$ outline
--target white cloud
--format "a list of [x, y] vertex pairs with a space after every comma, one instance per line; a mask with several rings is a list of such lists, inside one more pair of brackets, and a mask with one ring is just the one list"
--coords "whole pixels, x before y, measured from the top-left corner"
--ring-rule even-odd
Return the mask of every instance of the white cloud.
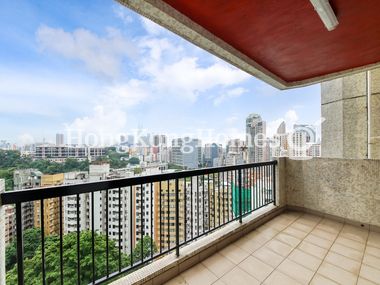
[[[0, 95], [1, 101], [0, 108], [0, 112], [8, 113], [41, 115], [42, 116], [56, 116], [60, 115], [63, 109], [69, 107], [71, 110], [83, 107], [82, 103], [87, 101], [89, 96], [96, 96], [98, 87], [96, 83], [87, 81], [83, 78], [74, 76], [77, 74], [70, 75], [66, 74], [51, 74], [51, 72], [36, 69], [19, 71], [10, 69], [0, 69]], [[76, 101], [76, 105], [71, 103]]]
[[107, 145], [114, 144], [118, 139], [117, 134], [122, 132], [127, 122], [127, 113], [116, 108], [111, 112], [99, 104], [92, 109], [91, 115], [77, 118], [71, 123], [65, 125], [67, 143], [74, 143], [92, 145]]
[[50, 51], [61, 55], [68, 59], [77, 60], [84, 63], [88, 70], [103, 75], [110, 77], [115, 77], [119, 75], [122, 62], [125, 57], [134, 58], [136, 51], [133, 45], [124, 37], [119, 30], [115, 29], [109, 28], [105, 37], [101, 37], [88, 30], [80, 28], [68, 33], [62, 29], [53, 28], [43, 25], [38, 28], [36, 33], [37, 41], [43, 51]]
[[[114, 144], [118, 139], [117, 135], [126, 131], [127, 125], [128, 110], [132, 107], [137, 105], [149, 99], [150, 94], [143, 81], [132, 79], [126, 83], [116, 84], [105, 87], [98, 99], [97, 103], [91, 111], [89, 115], [76, 118], [70, 123], [65, 124], [66, 133], [73, 133], [75, 137], [79, 137], [84, 140], [85, 143], [96, 144]], [[90, 135], [93, 138], [97, 138], [93, 141], [89, 141], [83, 138]]]
[[174, 63], [163, 65], [158, 71], [157, 73], [152, 74], [152, 80], [155, 87], [161, 91], [179, 96], [193, 102], [196, 100], [200, 93], [204, 92], [216, 87], [228, 87], [242, 82], [248, 78], [247, 74], [241, 71], [221, 63], [216, 63], [206, 67], [201, 67], [198, 63], [198, 59], [186, 57]]
[[119, 4], [115, 4], [113, 7], [113, 11], [118, 18], [126, 25], [128, 25], [133, 22], [133, 18], [128, 9], [124, 6]]
[[232, 125], [236, 124], [237, 121], [238, 123], [239, 117], [235, 115], [232, 115], [228, 117], [225, 120], [226, 124], [228, 125]]
[[144, 28], [148, 33], [149, 34], [154, 36], [158, 36], [159, 34], [167, 32], [167, 30], [149, 19], [145, 17], [141, 16], [140, 15], [140, 19], [142, 24]]
[[268, 137], [272, 137], [277, 131], [277, 129], [282, 122], [285, 121], [287, 131], [289, 131], [293, 129], [293, 125], [298, 122], [298, 116], [295, 110], [291, 109], [286, 112], [284, 116], [268, 123], [267, 126], [267, 135]]
[[213, 102], [215, 106], [217, 106], [226, 101], [230, 99], [237, 98], [241, 96], [243, 94], [247, 92], [247, 90], [241, 87], [236, 87], [238, 88], [231, 89], [226, 91], [226, 93], [224, 93], [216, 97]]

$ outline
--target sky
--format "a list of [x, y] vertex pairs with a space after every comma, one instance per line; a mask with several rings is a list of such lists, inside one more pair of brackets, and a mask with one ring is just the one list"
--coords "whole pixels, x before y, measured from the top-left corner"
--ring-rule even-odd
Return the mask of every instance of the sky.
[[66, 138], [103, 137], [102, 142], [106, 144], [118, 139], [121, 134], [134, 134], [139, 130], [144, 133], [168, 134], [170, 138], [188, 135], [201, 138], [205, 142], [223, 142], [229, 138], [243, 138], [245, 130], [245, 119], [251, 113], [259, 113], [267, 123], [267, 135], [272, 135], [282, 121], [286, 121], [289, 130], [294, 123], [318, 124], [320, 117], [320, 85], [284, 91], [280, 91], [236, 68], [128, 9], [115, 1], [94, 0], [36, 1], [16, 0], [12, 1], [0, 0], [0, 139], [19, 144], [54, 140], [56, 133], [64, 133]]

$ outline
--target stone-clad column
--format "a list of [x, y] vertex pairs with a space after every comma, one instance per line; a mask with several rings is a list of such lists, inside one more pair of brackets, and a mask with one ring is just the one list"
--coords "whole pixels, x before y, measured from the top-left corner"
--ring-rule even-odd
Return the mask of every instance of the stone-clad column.
[[[0, 201], [0, 285], [5, 285], [6, 276], [5, 263], [5, 210]], [[0, 193], [4, 192], [5, 190], [5, 183], [4, 179], [0, 179]]]
[[[321, 153], [322, 157], [338, 158], [367, 159], [368, 141], [368, 124], [367, 101], [367, 87], [366, 72], [361, 73], [325, 82], [321, 84], [321, 115], [325, 120], [322, 125], [322, 146]], [[370, 127], [371, 141], [371, 158], [380, 160], [380, 69], [371, 70], [371, 122]]]

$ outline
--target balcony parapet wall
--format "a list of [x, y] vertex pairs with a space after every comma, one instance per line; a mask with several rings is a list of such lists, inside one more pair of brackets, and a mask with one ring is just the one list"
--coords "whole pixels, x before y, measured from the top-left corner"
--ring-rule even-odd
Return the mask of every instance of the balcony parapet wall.
[[350, 222], [357, 222], [373, 228], [380, 229], [380, 160], [348, 159], [324, 158], [314, 158], [310, 160], [292, 160], [287, 158], [280, 162], [280, 175], [284, 181], [280, 189], [281, 193], [285, 189], [286, 202], [289, 207], [300, 208], [317, 212]]

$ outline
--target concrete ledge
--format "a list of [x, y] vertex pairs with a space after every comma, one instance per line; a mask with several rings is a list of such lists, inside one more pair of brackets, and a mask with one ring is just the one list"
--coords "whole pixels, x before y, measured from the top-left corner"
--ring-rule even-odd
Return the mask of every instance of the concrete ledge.
[[268, 221], [272, 219], [286, 210], [285, 206], [279, 207], [270, 205], [256, 211], [243, 219], [242, 225], [237, 220], [220, 229], [185, 246], [180, 249], [180, 255], [178, 258], [172, 253], [147, 265], [140, 269], [122, 278], [111, 283], [113, 285], [139, 284], [150, 285], [157, 285], [166, 282], [212, 255]]

